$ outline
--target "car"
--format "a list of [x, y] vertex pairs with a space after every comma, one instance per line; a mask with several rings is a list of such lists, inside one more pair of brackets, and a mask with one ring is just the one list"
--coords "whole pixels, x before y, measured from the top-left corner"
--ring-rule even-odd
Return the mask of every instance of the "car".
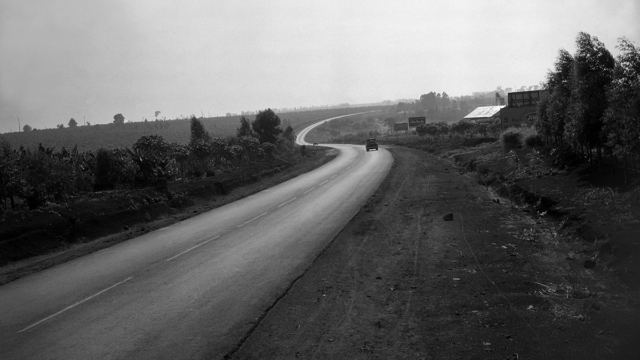
[[368, 138], [366, 144], [366, 151], [373, 150], [374, 148], [377, 152], [378, 150], [378, 144], [375, 138]]

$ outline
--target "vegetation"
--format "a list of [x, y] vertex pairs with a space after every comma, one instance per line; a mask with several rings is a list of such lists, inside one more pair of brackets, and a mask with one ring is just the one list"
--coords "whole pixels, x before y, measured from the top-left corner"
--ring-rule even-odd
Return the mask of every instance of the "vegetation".
[[536, 128], [547, 144], [568, 151], [580, 154], [590, 161], [594, 161], [594, 151], [599, 164], [603, 161], [603, 156], [609, 155], [616, 163], [618, 157], [622, 157], [626, 176], [626, 163], [629, 158], [635, 163], [635, 157], [640, 154], [640, 48], [636, 47], [627, 38], [619, 38], [617, 47], [620, 53], [616, 59], [595, 36], [582, 32], [576, 37], [576, 53], [572, 55], [564, 49], [560, 50], [553, 69], [548, 72], [544, 85], [548, 92], [538, 105]]
[[[169, 143], [188, 144], [190, 140], [191, 117], [182, 119], [164, 120], [159, 116], [157, 120], [149, 121], [126, 122], [121, 125], [114, 124], [113, 120], [108, 124], [99, 124], [88, 122], [86, 126], [80, 124], [73, 128], [66, 127], [62, 129], [37, 129], [39, 131], [6, 133], [1, 135], [15, 148], [22, 146], [29, 149], [37, 148], [40, 143], [59, 149], [63, 147], [70, 149], [77, 145], [78, 151], [96, 151], [100, 148], [108, 149], [131, 148], [140, 137], [154, 135], [161, 136]], [[277, 114], [281, 120], [281, 128], [285, 129], [290, 126], [295, 130], [306, 124], [331, 117], [358, 112], [390, 108], [379, 106], [375, 107], [327, 109], [321, 110], [281, 113]], [[199, 117], [198, 119], [210, 135], [215, 138], [236, 137], [242, 115], [222, 117]], [[243, 115], [250, 125], [256, 115]]]
[[270, 109], [266, 109], [268, 110], [261, 111], [257, 114], [255, 120], [251, 123], [253, 131], [256, 133], [261, 143], [269, 142], [270, 143], [275, 143], [277, 139], [278, 135], [282, 133], [282, 129], [280, 127], [281, 121], [278, 115], [277, 115]]
[[[161, 135], [143, 135], [130, 147], [112, 149], [100, 148], [95, 151], [80, 152], [76, 146], [70, 151], [63, 147], [57, 152], [54, 147], [45, 148], [42, 144], [33, 150], [21, 146], [17, 150], [5, 139], [0, 136], [0, 200], [4, 206], [0, 206], [0, 213], [21, 208], [37, 209], [47, 203], [60, 203], [82, 192], [140, 188], [150, 186], [166, 192], [169, 197], [168, 182], [214, 175], [218, 171], [230, 171], [243, 165], [254, 164], [263, 160], [272, 160], [279, 155], [298, 153], [293, 130], [289, 125], [284, 135], [278, 126], [279, 118], [265, 109], [266, 118], [257, 117], [255, 135], [272, 141], [262, 143], [255, 137], [239, 132], [237, 137], [220, 138], [211, 136], [200, 120], [194, 116], [190, 120], [190, 139], [188, 144], [169, 143]], [[240, 128], [248, 121], [242, 118]]]

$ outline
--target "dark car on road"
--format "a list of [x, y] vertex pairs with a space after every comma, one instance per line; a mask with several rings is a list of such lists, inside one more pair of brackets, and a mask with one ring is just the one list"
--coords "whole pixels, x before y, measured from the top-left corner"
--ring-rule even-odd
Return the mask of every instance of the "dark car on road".
[[378, 144], [375, 138], [368, 138], [366, 144], [366, 151], [373, 150], [374, 148], [377, 152], [378, 148]]

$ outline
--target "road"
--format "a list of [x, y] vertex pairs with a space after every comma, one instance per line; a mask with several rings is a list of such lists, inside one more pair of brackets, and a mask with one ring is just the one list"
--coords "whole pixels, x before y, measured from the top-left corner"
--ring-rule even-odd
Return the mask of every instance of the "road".
[[[339, 152], [335, 160], [313, 171], [238, 201], [92, 254], [4, 285], [0, 289], [0, 359], [81, 359], [100, 358], [125, 359], [221, 358], [239, 342], [270, 307], [310, 265], [317, 256], [351, 219], [386, 176], [393, 161], [388, 151], [365, 152], [364, 146], [334, 145]], [[298, 139], [302, 144], [306, 133], [304, 129]]]

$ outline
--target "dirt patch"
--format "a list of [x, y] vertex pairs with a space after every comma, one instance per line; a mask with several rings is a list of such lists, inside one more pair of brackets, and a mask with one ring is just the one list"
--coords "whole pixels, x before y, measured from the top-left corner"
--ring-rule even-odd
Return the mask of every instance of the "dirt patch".
[[0, 229], [0, 285], [129, 239], [221, 206], [278, 184], [322, 165], [334, 158], [337, 154], [336, 150], [324, 147], [315, 147], [308, 151], [308, 156], [295, 163], [285, 161], [281, 159], [252, 165], [212, 177], [186, 182], [176, 182], [169, 185], [169, 193], [150, 188], [128, 191], [111, 191], [86, 194], [65, 204], [51, 204], [43, 209], [7, 214], [3, 217]]
[[[511, 201], [480, 185], [473, 174], [464, 175], [445, 151], [434, 151], [441, 156], [429, 155], [431, 147], [425, 146], [423, 151], [398, 147], [391, 149], [395, 162], [388, 178], [355, 218], [331, 244], [308, 271], [270, 311], [230, 358], [246, 359], [295, 358], [367, 359], [372, 358], [453, 359], [637, 359], [640, 349], [637, 340], [640, 336], [640, 303], [637, 291], [620, 282], [620, 274], [597, 259], [591, 268], [593, 246], [602, 247], [598, 256], [612, 256], [608, 266], [630, 264], [632, 260], [617, 255], [618, 245], [605, 246], [608, 242], [586, 242], [563, 229], [562, 220]], [[454, 216], [450, 222], [442, 218], [450, 212]]]

